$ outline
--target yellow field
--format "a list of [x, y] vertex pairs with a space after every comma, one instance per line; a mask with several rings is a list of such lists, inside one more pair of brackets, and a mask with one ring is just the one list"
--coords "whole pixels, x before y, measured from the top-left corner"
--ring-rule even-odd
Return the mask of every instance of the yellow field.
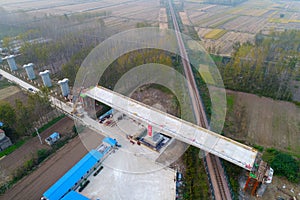
[[204, 38], [207, 39], [215, 39], [215, 40], [220, 38], [222, 36], [227, 32], [227, 30], [219, 29], [215, 29], [211, 31], [204, 35]]
[[300, 23], [300, 20], [296, 19], [280, 19], [270, 18], [268, 21], [272, 23], [284, 23], [282, 24], [291, 23]]
[[261, 16], [269, 11], [268, 9], [255, 9], [241, 8], [238, 8], [234, 9], [230, 11], [229, 12], [229, 13], [237, 15], [241, 15], [254, 16], [258, 17]]

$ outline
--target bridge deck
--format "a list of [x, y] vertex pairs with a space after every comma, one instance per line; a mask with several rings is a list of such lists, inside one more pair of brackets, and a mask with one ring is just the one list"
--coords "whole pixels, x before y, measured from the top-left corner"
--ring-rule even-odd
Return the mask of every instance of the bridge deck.
[[139, 102], [102, 87], [93, 87], [85, 92], [86, 95], [111, 107], [133, 118], [140, 120], [160, 129], [163, 133], [170, 136], [206, 151], [248, 170], [251, 170], [258, 152], [251, 147], [245, 145], [198, 126], [158, 110]]

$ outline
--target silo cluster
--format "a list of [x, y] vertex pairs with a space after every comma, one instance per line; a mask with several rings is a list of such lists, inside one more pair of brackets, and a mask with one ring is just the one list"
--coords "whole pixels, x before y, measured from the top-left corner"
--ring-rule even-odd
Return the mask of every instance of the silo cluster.
[[[65, 78], [57, 82], [59, 84], [61, 88], [62, 94], [64, 97], [68, 96], [70, 93], [69, 84], [68, 86], [69, 79]], [[50, 76], [50, 71], [48, 70], [46, 70], [39, 73], [40, 77], [41, 76], [44, 86], [49, 87], [53, 86], [52, 85], [52, 82]], [[27, 63], [29, 64], [24, 64], [23, 67], [25, 70], [29, 79], [32, 80], [36, 79], [36, 75], [34, 71], [34, 66], [36, 66], [32, 63]], [[11, 71], [16, 71], [18, 68], [16, 64], [14, 58], [17, 56], [13, 55], [10, 55], [3, 58], [7, 60], [9, 67]], [[2, 58], [0, 58], [0, 63], [2, 62]]]

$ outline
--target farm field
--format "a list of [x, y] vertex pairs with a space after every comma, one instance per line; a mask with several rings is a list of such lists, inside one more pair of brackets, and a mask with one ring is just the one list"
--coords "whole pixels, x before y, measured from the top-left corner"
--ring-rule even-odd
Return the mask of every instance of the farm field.
[[[227, 109], [226, 122], [224, 128], [224, 132], [225, 136], [244, 142], [251, 146], [261, 146], [265, 150], [268, 148], [274, 148], [291, 154], [300, 160], [300, 150], [299, 146], [300, 136], [300, 107], [298, 107], [294, 104], [289, 102], [279, 101], [246, 93], [227, 90]], [[268, 187], [262, 198], [251, 197], [250, 200], [265, 199], [276, 199], [279, 197], [286, 199], [291, 199], [296, 196], [297, 200], [300, 196], [300, 187], [299, 183], [291, 183], [285, 177], [274, 176], [272, 182]]]
[[[254, 38], [255, 34], [262, 32], [266, 34], [271, 30], [300, 29], [300, 1], [274, 1], [268, 0], [264, 1], [256, 0], [250, 0], [252, 1], [247, 1], [236, 6], [212, 5], [198, 2], [188, 1], [185, 4], [185, 11], [189, 20], [203, 42], [206, 49], [210, 51], [210, 53], [218, 53], [224, 55], [230, 55], [232, 51], [232, 45], [236, 42], [244, 43], [247, 42], [254, 42]], [[218, 37], [214, 37], [214, 31], [211, 29], [222, 29], [228, 32]], [[280, 16], [282, 13], [284, 16]]]
[[238, 140], [247, 141], [251, 144], [255, 144], [266, 147], [272, 147], [289, 152], [300, 158], [300, 148], [299, 144], [300, 138], [299, 131], [300, 133], [300, 107], [298, 107], [293, 103], [281, 101], [277, 101], [269, 98], [261, 97], [251, 94], [239, 92], [227, 91], [227, 96], [230, 100], [230, 104], [227, 116], [227, 120], [229, 124], [239, 124], [235, 129], [230, 129], [230, 125], [225, 134], [228, 136]]
[[167, 29], [168, 27], [168, 22], [166, 10], [165, 8], [160, 8], [159, 15], [159, 20], [158, 18], [159, 24], [159, 28], [162, 29]]
[[218, 39], [223, 36], [226, 32], [226, 30], [218, 29], [214, 29], [203, 36], [205, 37], [203, 38], [208, 39], [214, 39], [214, 40]]
[[18, 1], [10, 1], [10, 3], [0, 2], [0, 6], [7, 10], [11, 12], [19, 12], [21, 11], [29, 14], [33, 14], [38, 16], [49, 15], [59, 15], [80, 13], [87, 12], [103, 12], [105, 11], [109, 13], [113, 16], [126, 17], [132, 16], [134, 18], [138, 18], [141, 16], [145, 21], [149, 15], [149, 14], [153, 13], [154, 9], [156, 10], [156, 15], [158, 15], [158, 9], [159, 5], [157, 1], [152, 0], [150, 1], [142, 0], [136, 1], [132, 0], [102, 1], [88, 1], [90, 2], [82, 1], [78, 1], [74, 2], [70, 1], [61, 1], [55, 0], [50, 2], [45, 0], [39, 1], [24, 1], [21, 3]]
[[185, 12], [179, 12], [180, 17], [183, 24], [186, 25], [190, 25], [189, 19], [188, 18]]
[[209, 28], [199, 28], [197, 32], [198, 32], [199, 37], [204, 40], [203, 44], [205, 49], [213, 53], [215, 52], [218, 53], [223, 54], [227, 54], [224, 52], [231, 52], [232, 50], [232, 46], [234, 42], [239, 41], [242, 43], [249, 41], [253, 43], [254, 41], [254, 36], [253, 34], [245, 33], [240, 32], [228, 31], [221, 36], [222, 40], [220, 39], [206, 39], [205, 36], [213, 30]]
[[[95, 23], [96, 20], [100, 18], [104, 20], [105, 26], [118, 30], [126, 30], [130, 28], [134, 28], [137, 22], [148, 22], [152, 25], [158, 25], [159, 1], [153, 0], [137, 0], [139, 1], [134, 0], [98, 1], [94, 0], [86, 2], [87, 1], [69, 1], [65, 0], [61, 1], [55, 0], [50, 2], [45, 0], [37, 1], [31, 1], [27, 0], [21, 2], [14, 0], [9, 2], [11, 3], [0, 2], [0, 6], [11, 13], [16, 12], [23, 12], [35, 17], [43, 19], [46, 16], [63, 16], [78, 14], [99, 14], [92, 19], [90, 23]], [[84, 29], [85, 25], [81, 23], [77, 24], [78, 30]]]
[[8, 87], [7, 87], [3, 89], [0, 90], [0, 100], [3, 100], [21, 91], [20, 90], [17, 86], [10, 86]]

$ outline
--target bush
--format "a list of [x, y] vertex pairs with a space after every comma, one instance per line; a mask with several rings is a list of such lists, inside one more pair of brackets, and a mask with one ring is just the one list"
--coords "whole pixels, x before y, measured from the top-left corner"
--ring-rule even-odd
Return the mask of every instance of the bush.
[[294, 182], [298, 182], [300, 178], [299, 169], [299, 162], [289, 155], [284, 153], [277, 153], [279, 154], [275, 155], [274, 159], [271, 164], [271, 165], [274, 170], [275, 174], [276, 174], [280, 176], [285, 176], [289, 181]]
[[51, 153], [49, 150], [45, 149], [42, 149], [37, 151], [38, 159], [38, 163], [40, 163], [48, 157]]

